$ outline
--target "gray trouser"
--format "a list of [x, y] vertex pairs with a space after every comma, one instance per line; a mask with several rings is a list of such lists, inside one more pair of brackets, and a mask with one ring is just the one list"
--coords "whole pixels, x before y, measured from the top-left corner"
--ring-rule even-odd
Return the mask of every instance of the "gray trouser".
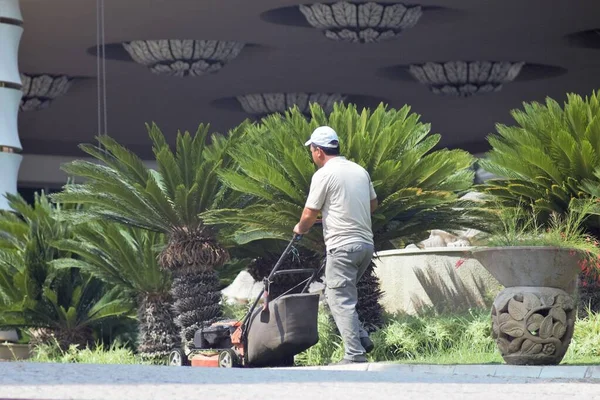
[[343, 340], [345, 352], [344, 358], [349, 360], [358, 361], [366, 360], [366, 353], [359, 339], [368, 335], [361, 325], [356, 311], [357, 297], [357, 282], [366, 270], [372, 259], [374, 249], [371, 244], [357, 242], [335, 248], [327, 251], [327, 258], [325, 272], [325, 293], [330, 310]]

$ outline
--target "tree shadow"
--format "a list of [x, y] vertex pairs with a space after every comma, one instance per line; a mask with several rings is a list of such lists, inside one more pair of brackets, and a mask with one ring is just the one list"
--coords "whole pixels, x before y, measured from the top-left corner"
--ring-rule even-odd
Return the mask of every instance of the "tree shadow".
[[411, 294], [411, 300], [417, 315], [432, 314], [446, 314], [463, 313], [471, 309], [477, 308], [490, 310], [493, 300], [493, 296], [486, 287], [484, 279], [480, 276], [473, 274], [470, 276], [471, 284], [467, 284], [456, 271], [456, 267], [449, 264], [451, 263], [446, 261], [441, 274], [439, 266], [428, 265], [424, 268], [414, 270], [415, 275], [431, 303], [422, 297], [415, 294]]

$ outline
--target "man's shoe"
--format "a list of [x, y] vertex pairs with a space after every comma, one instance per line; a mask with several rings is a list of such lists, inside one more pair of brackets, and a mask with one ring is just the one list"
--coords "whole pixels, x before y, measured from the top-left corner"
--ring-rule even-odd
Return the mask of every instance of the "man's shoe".
[[374, 344], [370, 338], [368, 337], [361, 337], [360, 340], [361, 344], [367, 353], [370, 353], [374, 348]]
[[340, 362], [328, 364], [328, 365], [333, 366], [345, 365], [356, 364], [365, 363], [368, 361], [366, 360], [356, 360], [342, 359]]

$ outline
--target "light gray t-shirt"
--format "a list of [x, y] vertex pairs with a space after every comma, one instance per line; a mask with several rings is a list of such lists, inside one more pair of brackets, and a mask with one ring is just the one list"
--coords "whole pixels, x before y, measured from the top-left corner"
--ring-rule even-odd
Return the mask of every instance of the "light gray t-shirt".
[[373, 236], [371, 222], [370, 201], [377, 198], [368, 172], [359, 165], [348, 160], [344, 157], [339, 156], [331, 159], [312, 176], [310, 190], [305, 207], [322, 212], [324, 237], [327, 250], [351, 243], [360, 242], [373, 244]]

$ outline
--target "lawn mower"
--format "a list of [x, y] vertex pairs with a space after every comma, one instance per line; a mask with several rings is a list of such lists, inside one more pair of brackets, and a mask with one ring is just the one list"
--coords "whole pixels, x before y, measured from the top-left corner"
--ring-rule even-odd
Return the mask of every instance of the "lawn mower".
[[[293, 365], [295, 355], [315, 345], [318, 341], [317, 319], [318, 315], [319, 294], [308, 293], [309, 285], [319, 277], [324, 266], [319, 269], [312, 268], [279, 270], [284, 260], [294, 250], [294, 243], [301, 239], [303, 235], [294, 235], [270, 273], [263, 281], [263, 288], [242, 320], [229, 320], [219, 321], [196, 332], [188, 353], [181, 349], [173, 350], [169, 356], [169, 365], [188, 365], [202, 367], [218, 367], [222, 368], [243, 367], [272, 367]], [[269, 299], [269, 291], [273, 278], [282, 274], [308, 274], [308, 278], [274, 299]], [[288, 293], [303, 285], [301, 292], [296, 294]], [[258, 307], [262, 298], [262, 305]]]

